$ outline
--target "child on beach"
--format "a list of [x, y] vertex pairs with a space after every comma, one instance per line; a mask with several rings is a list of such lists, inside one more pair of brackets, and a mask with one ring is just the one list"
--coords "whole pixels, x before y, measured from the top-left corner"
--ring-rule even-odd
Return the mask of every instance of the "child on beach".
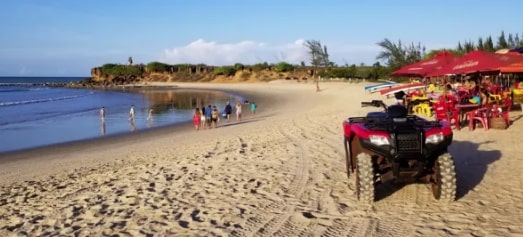
[[251, 102], [250, 107], [250, 108], [252, 115], [255, 115], [256, 110], [257, 106], [255, 102]]
[[238, 101], [235, 107], [236, 111], [236, 119], [237, 121], [241, 119], [242, 107], [241, 103], [239, 102]]
[[194, 113], [193, 116], [193, 123], [195, 127], [196, 130], [199, 130], [201, 122], [201, 116], [200, 109], [198, 108], [196, 108]]

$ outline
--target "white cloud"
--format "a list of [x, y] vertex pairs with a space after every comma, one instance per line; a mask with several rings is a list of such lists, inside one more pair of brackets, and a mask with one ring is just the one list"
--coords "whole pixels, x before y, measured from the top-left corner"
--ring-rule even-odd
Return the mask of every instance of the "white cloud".
[[222, 44], [212, 41], [207, 41], [199, 39], [184, 46], [165, 50], [164, 55], [164, 61], [171, 63], [190, 63], [194, 64], [203, 63], [210, 65], [227, 65], [236, 63], [253, 64], [267, 61], [268, 62], [286, 61], [292, 63], [298, 63], [307, 59], [307, 51], [303, 44], [304, 40], [298, 40], [293, 43], [281, 45], [270, 45], [261, 42], [247, 41], [243, 41], [235, 43], [226, 43]]
[[[308, 63], [309, 59], [307, 49], [304, 45], [305, 40], [299, 39], [293, 42], [276, 45], [272, 45], [262, 42], [248, 41], [244, 41], [233, 43], [218, 43], [214, 41], [207, 41], [203, 39], [198, 39], [185, 46], [177, 47], [170, 49], [166, 49], [161, 60], [167, 63], [175, 64], [184, 63], [196, 64], [201, 63], [209, 65], [230, 65], [235, 63], [252, 64], [263, 62], [275, 63], [282, 61], [288, 62], [294, 64], [299, 64], [303, 61]], [[367, 45], [344, 45], [331, 47], [328, 43], [324, 44], [328, 46], [331, 61], [341, 65], [347, 63], [351, 64], [353, 63], [358, 64], [362, 62], [367, 63], [373, 63], [375, 57], [379, 51], [379, 48], [373, 44]]]

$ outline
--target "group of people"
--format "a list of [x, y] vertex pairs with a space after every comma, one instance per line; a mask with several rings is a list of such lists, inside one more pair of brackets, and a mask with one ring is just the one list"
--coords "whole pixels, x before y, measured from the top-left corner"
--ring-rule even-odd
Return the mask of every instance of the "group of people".
[[494, 87], [488, 80], [482, 80], [480, 84], [473, 80], [468, 80], [463, 83], [455, 83], [457, 84], [446, 83], [444, 90], [441, 94], [434, 94], [434, 86], [428, 86], [433, 89], [427, 92], [427, 94], [422, 90], [410, 92], [408, 94], [403, 91], [399, 91], [394, 94], [395, 99], [397, 104], [405, 106], [410, 106], [408, 102], [410, 98], [419, 97], [425, 97], [431, 101], [438, 100], [452, 101], [461, 104], [478, 104], [482, 106], [486, 105], [492, 102], [490, 97], [494, 97], [496, 93], [496, 88], [492, 91]]
[[[131, 105], [129, 112], [129, 121], [134, 122], [135, 120], [135, 110], [134, 105]], [[106, 112], [105, 107], [102, 106], [99, 111], [100, 117], [103, 123], [104, 121], [105, 123]], [[148, 116], [146, 120], [148, 121], [152, 121], [153, 117], [153, 110], [151, 107], [148, 112]]]
[[[132, 104], [129, 110], [129, 117], [128, 119], [131, 127], [131, 131], [135, 131], [136, 130], [135, 121], [135, 108]], [[106, 114], [106, 110], [104, 106], [103, 106], [99, 109], [99, 113], [101, 121], [101, 131], [102, 135], [105, 135], [105, 124]], [[153, 110], [151, 107], [148, 112], [148, 116], [146, 120], [148, 126], [152, 126], [153, 118]]]
[[[196, 108], [193, 114], [193, 123], [196, 130], [210, 128], [216, 128], [220, 119], [220, 113], [215, 105], [209, 105], [206, 107]], [[233, 112], [233, 106], [228, 101], [223, 111], [222, 116], [225, 119], [229, 122], [231, 118], [230, 117]], [[242, 103], [237, 102], [234, 108], [236, 116], [236, 121], [240, 121], [242, 118]], [[254, 116], [257, 108], [256, 103], [252, 102], [251, 101], [250, 105], [251, 112]]]

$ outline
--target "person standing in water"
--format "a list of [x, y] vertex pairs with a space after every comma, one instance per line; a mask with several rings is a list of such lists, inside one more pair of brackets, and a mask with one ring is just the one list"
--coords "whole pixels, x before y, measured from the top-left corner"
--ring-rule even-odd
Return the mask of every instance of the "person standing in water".
[[101, 134], [104, 135], [105, 135], [106, 131], [105, 116], [105, 108], [103, 107], [101, 107], [99, 111], [101, 120]]
[[105, 108], [103, 107], [101, 107], [99, 111], [101, 120], [103, 121], [101, 122], [105, 121]]
[[129, 113], [129, 120], [130, 120], [134, 121], [135, 117], [134, 105], [131, 105], [131, 107]]
[[148, 127], [152, 127], [153, 125], [153, 110], [154, 109], [150, 108], [148, 114], [148, 116], [146, 120], [147, 121], [147, 125]]
[[153, 117], [153, 110], [154, 109], [150, 108], [148, 114], [147, 121], [151, 121], [152, 123]]

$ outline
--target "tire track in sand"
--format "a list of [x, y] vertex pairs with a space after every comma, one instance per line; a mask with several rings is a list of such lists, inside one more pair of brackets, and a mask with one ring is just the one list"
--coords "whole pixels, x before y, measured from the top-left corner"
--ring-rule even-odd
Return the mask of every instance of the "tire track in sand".
[[[281, 213], [276, 214], [266, 222], [256, 228], [253, 232], [255, 236], [272, 236], [282, 228], [288, 222], [290, 217], [295, 213], [296, 205], [303, 194], [309, 181], [311, 161], [309, 155], [309, 153], [305, 147], [304, 143], [289, 132], [288, 133], [289, 127], [285, 127], [281, 125], [278, 128], [278, 132], [288, 139], [296, 149], [298, 161], [294, 170], [294, 177], [287, 190], [287, 196], [293, 196], [291, 200], [287, 200], [285, 205]], [[285, 229], [286, 231], [293, 230], [290, 232], [299, 231], [295, 228], [291, 228], [287, 225]], [[293, 234], [284, 233], [289, 236]]]

